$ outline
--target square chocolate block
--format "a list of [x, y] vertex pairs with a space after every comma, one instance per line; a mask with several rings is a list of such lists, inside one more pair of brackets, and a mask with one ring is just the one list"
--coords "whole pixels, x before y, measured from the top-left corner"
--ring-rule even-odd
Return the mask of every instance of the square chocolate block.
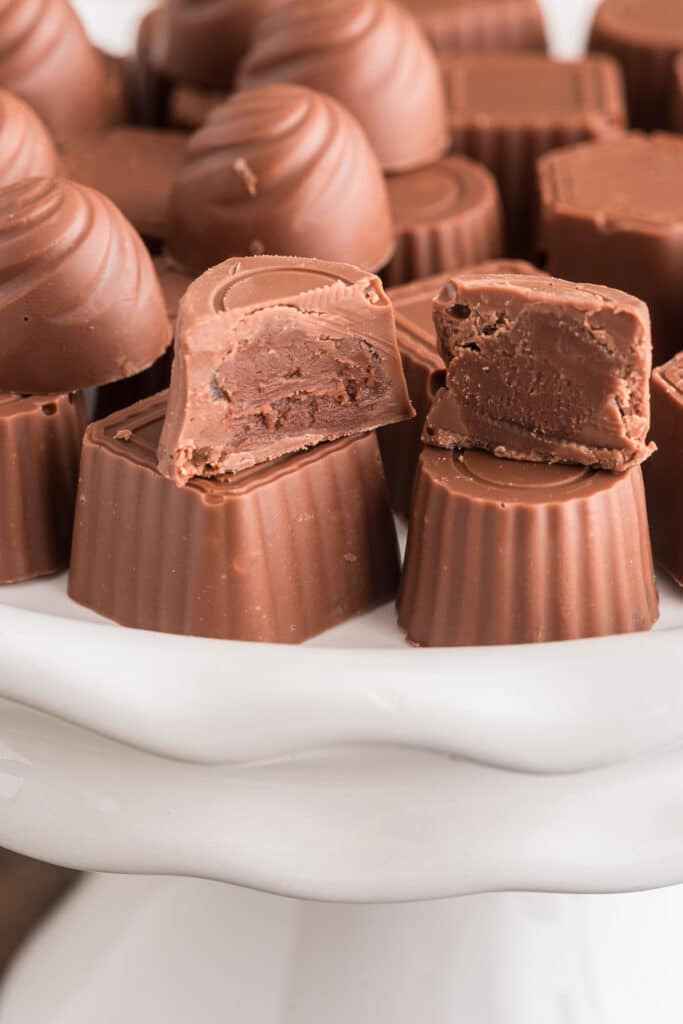
[[645, 478], [649, 515], [655, 559], [679, 585], [683, 587], [683, 352], [653, 372], [651, 391], [652, 409], [652, 434], [658, 450], [645, 466]]

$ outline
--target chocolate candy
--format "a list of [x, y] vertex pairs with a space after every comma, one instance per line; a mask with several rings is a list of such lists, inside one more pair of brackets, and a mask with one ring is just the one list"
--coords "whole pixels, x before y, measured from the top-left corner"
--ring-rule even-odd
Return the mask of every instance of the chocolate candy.
[[112, 200], [140, 233], [151, 242], [163, 239], [166, 234], [169, 201], [173, 184], [184, 157], [188, 136], [182, 132], [126, 127], [113, 128], [80, 141], [67, 152], [64, 159], [64, 171], [66, 176], [101, 192]]
[[576, 62], [560, 62], [539, 55], [519, 54], [466, 55], [444, 59], [443, 66], [449, 103], [453, 150], [480, 160], [496, 175], [501, 191], [506, 217], [508, 249], [516, 254], [526, 254], [530, 251], [534, 204], [534, 168], [536, 159], [548, 150], [580, 141], [614, 134], [625, 125], [625, 106], [618, 66], [608, 58], [595, 57]]
[[182, 487], [194, 476], [213, 477], [233, 472], [327, 441], [373, 429], [412, 416], [397, 345], [393, 310], [377, 278], [352, 266], [279, 257], [228, 260], [193, 282], [181, 301], [175, 335], [175, 355], [167, 415], [159, 451], [159, 471]]
[[228, 97], [225, 90], [216, 90], [181, 82], [174, 85], [169, 94], [166, 117], [169, 125], [176, 128], [187, 130], [195, 130], [202, 125], [211, 111], [225, 102]]
[[624, 293], [595, 285], [577, 285], [548, 277], [463, 274], [446, 284], [434, 302], [434, 317], [440, 349], [447, 366], [446, 386], [438, 393], [426, 421], [423, 441], [446, 448], [482, 448], [502, 458], [583, 465], [621, 472], [651, 455], [646, 439], [650, 425], [649, 384], [652, 353], [649, 313], [644, 303]]
[[13, 582], [56, 573], [68, 566], [82, 434], [85, 428], [85, 409], [81, 398], [73, 395], [27, 397], [0, 393], [0, 478], [2, 482], [2, 499], [0, 503], [0, 583]]
[[296, 82], [333, 96], [358, 117], [386, 172], [405, 172], [437, 161], [448, 149], [447, 117], [443, 83], [435, 57], [416, 23], [403, 6], [390, 0], [290, 0], [262, 19], [255, 28], [253, 44], [238, 73], [238, 84], [243, 88], [275, 82]]
[[674, 63], [674, 74], [673, 83], [669, 105], [670, 113], [670, 125], [673, 131], [683, 134], [683, 53], [679, 54]]
[[[438, 349], [433, 321], [434, 298], [450, 278], [451, 274], [443, 274], [392, 289], [388, 293], [395, 310], [397, 338], [410, 399], [417, 413], [413, 419], [383, 428], [377, 432], [394, 511], [403, 516], [408, 516], [416, 467], [422, 446], [421, 437], [426, 417], [435, 396], [445, 379], [445, 365]], [[542, 272], [526, 261], [504, 260], [493, 260], [468, 269], [476, 273], [538, 274]]]
[[34, 394], [68, 391], [98, 385], [140, 372], [166, 350], [170, 332], [163, 301], [151, 260], [138, 235], [115, 206], [101, 194], [64, 178], [31, 178], [0, 190], [0, 391]]
[[652, 379], [652, 427], [653, 437], [658, 449], [645, 468], [645, 480], [653, 545], [656, 560], [679, 585], [683, 587], [683, 352], [663, 366], [655, 369]]
[[381, 273], [385, 284], [394, 286], [502, 255], [502, 215], [499, 194], [495, 179], [484, 167], [464, 157], [453, 156], [425, 168], [405, 174], [388, 177], [387, 181], [396, 237], [396, 248], [393, 258]]
[[511, 644], [564, 640], [648, 630], [659, 617], [641, 469], [637, 466], [620, 475], [581, 468], [505, 461], [479, 451], [452, 452], [426, 447], [419, 461], [399, 603], [399, 624], [412, 643], [428, 646]]
[[147, 12], [139, 23], [135, 51], [131, 58], [129, 72], [130, 90], [132, 98], [132, 122], [150, 126], [159, 126], [166, 123], [166, 110], [171, 84], [168, 78], [152, 66], [152, 44], [157, 22], [163, 17], [162, 8], [158, 7]]
[[551, 273], [567, 279], [597, 281], [639, 296], [649, 305], [652, 320], [655, 363], [665, 362], [681, 347], [683, 315], [683, 249], [678, 241], [683, 229], [683, 139], [662, 134], [648, 137], [634, 133], [549, 154], [538, 163], [538, 174], [541, 203], [538, 236], [539, 258]]
[[28, 177], [41, 176], [52, 176], [59, 172], [59, 158], [53, 141], [46, 127], [31, 107], [12, 93], [0, 89], [0, 188], [9, 185]]
[[337, 260], [376, 270], [391, 258], [394, 242], [388, 195], [378, 161], [356, 120], [334, 100], [297, 85], [267, 86], [236, 95], [210, 114], [205, 124], [191, 139], [171, 197], [168, 239], [169, 251], [197, 274], [229, 257], [268, 253]]
[[545, 34], [542, 13], [537, 0], [403, 0], [404, 4], [412, 13], [436, 50], [443, 53], [474, 51], [545, 50]]
[[75, 872], [18, 855], [7, 850], [0, 849], [0, 973], [7, 964], [15, 952], [50, 908], [77, 876]]
[[156, 453], [167, 400], [162, 394], [90, 426], [85, 439], [69, 586], [71, 598], [124, 625], [161, 631], [229, 639], [297, 643], [395, 596], [398, 580], [398, 547], [376, 440], [373, 434], [321, 445], [313, 450], [215, 481], [195, 479], [182, 490], [158, 474]]
[[590, 41], [590, 49], [613, 55], [621, 65], [625, 76], [630, 120], [633, 127], [648, 130], [669, 127], [669, 97], [674, 59], [683, 48], [683, 5], [677, 0], [603, 0], [596, 13]]

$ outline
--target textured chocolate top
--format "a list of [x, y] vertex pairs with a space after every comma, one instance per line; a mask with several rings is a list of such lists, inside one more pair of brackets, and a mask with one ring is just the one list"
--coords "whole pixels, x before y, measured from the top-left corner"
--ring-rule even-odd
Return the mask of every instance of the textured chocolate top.
[[237, 94], [210, 114], [204, 126], [192, 136], [172, 194], [168, 240], [169, 250], [180, 261], [198, 273], [228, 257], [268, 253], [339, 260], [375, 270], [388, 261], [395, 245], [386, 185], [378, 161], [356, 120], [333, 99], [296, 85], [274, 85]]
[[5, 90], [0, 90], [0, 188], [28, 177], [56, 175], [59, 170], [59, 158], [53, 141], [46, 127], [30, 106], [16, 96]]
[[537, 0], [401, 0], [418, 20], [436, 50], [440, 52], [456, 52], [516, 49], [527, 50], [545, 49], [545, 39], [542, 13]]
[[263, 19], [256, 28], [253, 45], [238, 72], [238, 83], [244, 87], [273, 82], [297, 82], [335, 97], [357, 116], [386, 171], [405, 171], [433, 162], [444, 154], [448, 146], [446, 107], [442, 80], [436, 58], [413, 18], [401, 5], [390, 0], [292, 0]]
[[498, 189], [494, 178], [485, 167], [463, 156], [452, 156], [433, 164], [410, 173], [388, 177], [387, 183], [395, 227], [398, 232], [408, 229], [415, 224], [431, 221], [440, 222], [450, 217], [456, 217], [479, 208], [481, 203], [488, 200], [494, 203], [498, 201]]
[[595, 16], [595, 27], [613, 37], [653, 46], [661, 46], [667, 49], [683, 49], [683, 6], [679, 0], [603, 0]]
[[162, 297], [151, 260], [141, 240], [116, 207], [101, 194], [65, 179], [32, 178], [0, 190], [0, 390], [27, 393], [64, 392], [101, 384], [133, 374], [151, 364], [168, 346], [169, 326]]

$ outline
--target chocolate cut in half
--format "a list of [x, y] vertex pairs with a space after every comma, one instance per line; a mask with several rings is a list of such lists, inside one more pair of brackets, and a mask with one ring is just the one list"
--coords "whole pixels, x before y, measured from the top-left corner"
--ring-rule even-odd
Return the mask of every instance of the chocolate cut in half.
[[508, 459], [584, 465], [621, 472], [649, 457], [654, 447], [646, 442], [650, 426], [649, 377], [653, 365], [649, 313], [644, 303], [630, 295], [599, 286], [574, 284], [543, 276], [464, 275], [446, 284], [434, 303], [434, 318], [441, 352], [447, 364], [446, 384], [437, 395], [427, 418], [423, 435], [424, 442], [446, 448], [481, 448]]
[[459, 646], [532, 643], [570, 640], [649, 630], [659, 615], [641, 467], [637, 466], [622, 474], [595, 472], [580, 466], [554, 466], [500, 460], [482, 451], [449, 452], [426, 447], [419, 460], [399, 602], [399, 624], [413, 644], [428, 646]]
[[666, 364], [654, 370], [651, 387], [652, 409], [652, 434], [658, 450], [644, 467], [646, 488], [653, 545], [656, 560], [679, 585], [683, 587], [683, 352]]
[[205, 637], [296, 644], [395, 597], [399, 574], [398, 546], [376, 439], [373, 434], [340, 440], [233, 475], [214, 480], [194, 479], [182, 490], [158, 473], [156, 454], [168, 396], [162, 393], [90, 426], [85, 437], [68, 593], [74, 600], [126, 626]]
[[402, 0], [416, 19], [436, 51], [440, 53], [451, 53], [522, 50], [543, 51], [546, 45], [543, 16], [538, 0]]

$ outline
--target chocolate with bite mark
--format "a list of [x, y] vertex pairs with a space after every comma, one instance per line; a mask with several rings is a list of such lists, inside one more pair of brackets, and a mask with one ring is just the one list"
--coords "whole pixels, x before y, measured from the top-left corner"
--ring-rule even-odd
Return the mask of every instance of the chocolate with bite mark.
[[396, 340], [394, 313], [377, 277], [347, 265], [280, 257], [256, 257], [228, 260], [193, 282], [181, 301], [176, 328], [175, 353], [167, 414], [159, 450], [159, 471], [182, 487], [194, 476], [213, 477], [235, 472], [326, 441], [370, 430], [412, 416]]
[[437, 52], [451, 53], [522, 50], [544, 50], [546, 45], [543, 18], [538, 0], [402, 0], [417, 20]]
[[644, 468], [646, 488], [653, 546], [656, 560], [677, 583], [683, 587], [683, 352], [664, 365], [655, 369], [652, 379], [652, 434], [658, 450]]
[[593, 285], [576, 285], [545, 276], [461, 275], [445, 285], [434, 304], [434, 318], [441, 352], [447, 364], [446, 386], [437, 395], [425, 423], [424, 442], [446, 448], [481, 448], [508, 459], [582, 465], [620, 472], [646, 459], [653, 450], [646, 442], [650, 424], [649, 381], [651, 369], [651, 343], [649, 313], [644, 303], [624, 293]]

